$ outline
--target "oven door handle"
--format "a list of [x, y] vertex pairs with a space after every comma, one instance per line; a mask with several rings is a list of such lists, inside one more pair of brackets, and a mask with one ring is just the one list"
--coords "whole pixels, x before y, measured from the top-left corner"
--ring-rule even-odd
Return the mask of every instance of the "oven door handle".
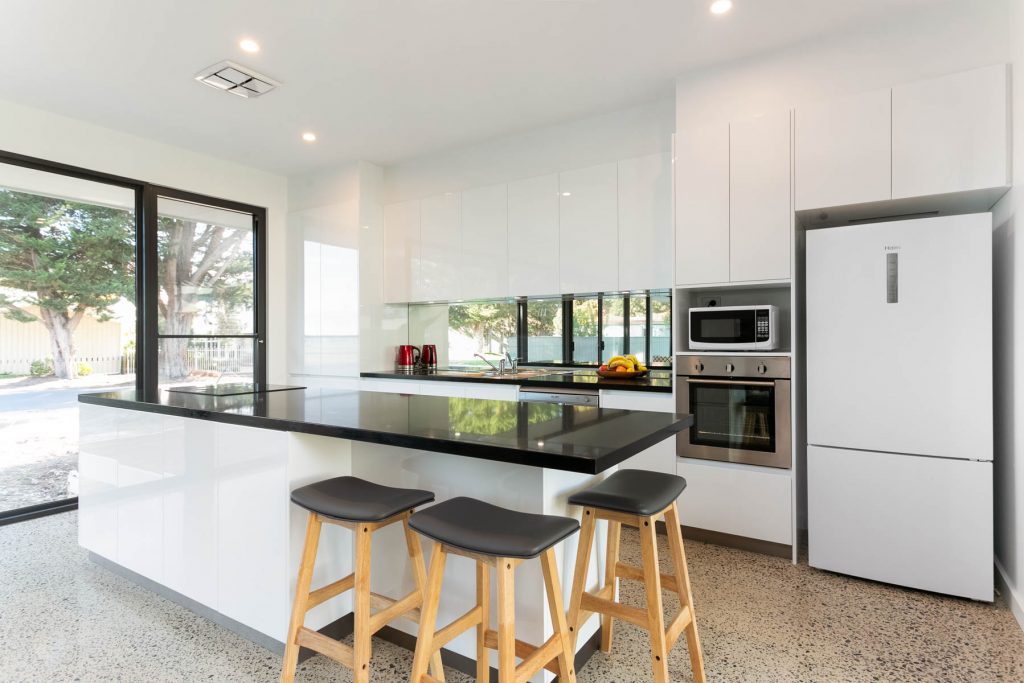
[[687, 377], [685, 381], [688, 383], [697, 384], [737, 385], [756, 386], [775, 386], [775, 381], [729, 380], [700, 379]]

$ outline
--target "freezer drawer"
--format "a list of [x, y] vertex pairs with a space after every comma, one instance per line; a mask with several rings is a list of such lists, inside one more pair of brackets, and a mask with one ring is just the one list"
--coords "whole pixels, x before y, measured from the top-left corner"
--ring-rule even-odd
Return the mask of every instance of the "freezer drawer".
[[808, 492], [809, 564], [813, 567], [904, 586], [991, 602], [993, 598], [993, 504], [992, 463], [808, 446]]

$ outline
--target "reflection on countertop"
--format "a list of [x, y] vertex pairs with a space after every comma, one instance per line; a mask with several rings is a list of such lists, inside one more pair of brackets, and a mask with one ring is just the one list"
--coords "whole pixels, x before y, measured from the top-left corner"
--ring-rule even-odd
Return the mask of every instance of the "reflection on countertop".
[[152, 399], [130, 390], [79, 395], [80, 403], [158, 413], [280, 431], [296, 432], [424, 450], [553, 469], [594, 474], [603, 471], [691, 426], [692, 416], [556, 404], [321, 389], [298, 389], [289, 391], [223, 396], [162, 392]]

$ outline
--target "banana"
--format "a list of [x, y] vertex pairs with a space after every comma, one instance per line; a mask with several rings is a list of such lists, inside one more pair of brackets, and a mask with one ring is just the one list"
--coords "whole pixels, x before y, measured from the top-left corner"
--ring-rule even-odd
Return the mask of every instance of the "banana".
[[620, 355], [616, 355], [609, 359], [608, 363], [607, 363], [611, 368], [611, 364], [616, 362], [617, 361], [622, 361], [627, 360], [627, 357]]

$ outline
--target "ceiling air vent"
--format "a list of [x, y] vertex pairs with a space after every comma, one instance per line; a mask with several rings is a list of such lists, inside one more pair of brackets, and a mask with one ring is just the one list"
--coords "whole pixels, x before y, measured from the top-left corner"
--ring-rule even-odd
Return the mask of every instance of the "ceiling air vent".
[[251, 98], [260, 96], [276, 88], [281, 83], [231, 61], [223, 61], [201, 71], [195, 76], [196, 80], [215, 88], [245, 98]]

